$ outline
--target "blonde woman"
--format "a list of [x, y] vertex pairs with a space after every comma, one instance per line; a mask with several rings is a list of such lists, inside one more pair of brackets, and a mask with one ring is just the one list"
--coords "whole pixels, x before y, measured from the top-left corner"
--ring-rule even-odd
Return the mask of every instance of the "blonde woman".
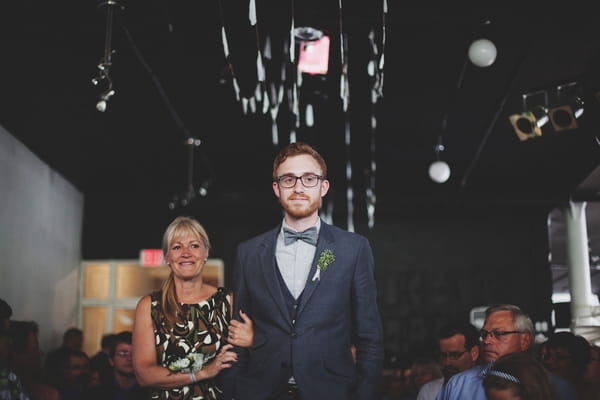
[[227, 288], [210, 286], [202, 280], [202, 273], [209, 253], [210, 243], [204, 228], [195, 219], [188, 217], [177, 217], [167, 228], [163, 237], [163, 254], [171, 272], [160, 290], [142, 298], [136, 307], [133, 335], [133, 359], [135, 372], [140, 385], [152, 387], [152, 399], [222, 399], [222, 390], [215, 378], [223, 370], [229, 368], [237, 359], [236, 353], [232, 351], [233, 346], [248, 347], [253, 343], [253, 322], [240, 310], [241, 321], [231, 321], [232, 305], [232, 294]]

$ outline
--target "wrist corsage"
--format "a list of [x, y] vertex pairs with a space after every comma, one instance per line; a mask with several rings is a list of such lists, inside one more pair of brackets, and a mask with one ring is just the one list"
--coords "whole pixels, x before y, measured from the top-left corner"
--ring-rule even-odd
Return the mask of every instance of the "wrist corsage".
[[202, 369], [204, 365], [205, 361], [205, 355], [201, 353], [191, 353], [181, 358], [177, 357], [173, 357], [175, 358], [167, 364], [167, 368], [172, 372], [177, 373], [177, 372], [184, 373], [190, 373], [196, 372]]

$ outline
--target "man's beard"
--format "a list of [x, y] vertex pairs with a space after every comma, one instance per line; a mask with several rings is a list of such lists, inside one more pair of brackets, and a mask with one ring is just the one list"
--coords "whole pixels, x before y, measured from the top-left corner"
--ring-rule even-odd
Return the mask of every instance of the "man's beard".
[[320, 208], [320, 201], [312, 201], [311, 197], [305, 196], [301, 196], [309, 200], [309, 204], [305, 207], [296, 207], [291, 204], [290, 197], [298, 197], [298, 195], [290, 195], [287, 200], [279, 199], [279, 201], [283, 209], [291, 216], [295, 218], [303, 218], [311, 215]]

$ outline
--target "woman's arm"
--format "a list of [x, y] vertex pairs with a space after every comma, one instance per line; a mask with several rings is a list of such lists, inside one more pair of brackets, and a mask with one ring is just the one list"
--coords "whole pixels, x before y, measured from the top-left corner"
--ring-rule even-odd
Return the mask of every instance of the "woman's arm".
[[133, 332], [133, 364], [138, 383], [142, 386], [148, 386], [166, 389], [188, 385], [194, 382], [214, 377], [223, 369], [231, 367], [229, 363], [237, 359], [237, 355], [229, 350], [233, 346], [229, 345], [224, 346], [212, 362], [193, 374], [187, 373], [173, 373], [166, 368], [157, 364], [155, 343], [154, 328], [151, 316], [151, 296], [145, 296], [139, 302], [136, 308]]

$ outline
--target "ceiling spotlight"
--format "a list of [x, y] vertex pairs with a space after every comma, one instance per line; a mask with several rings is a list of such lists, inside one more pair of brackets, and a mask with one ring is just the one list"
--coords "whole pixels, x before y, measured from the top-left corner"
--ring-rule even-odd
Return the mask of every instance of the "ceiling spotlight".
[[549, 110], [549, 117], [556, 132], [574, 129], [578, 127], [577, 121], [576, 120], [582, 116], [584, 111], [583, 90], [581, 84], [578, 82], [570, 82], [556, 86], [557, 106]]
[[[550, 119], [555, 131], [561, 131], [573, 129], [577, 128], [577, 124], [575, 116], [572, 107], [569, 105], [563, 105], [551, 109], [549, 112]], [[580, 116], [582, 113], [582, 108], [580, 111]]]
[[538, 126], [536, 117], [532, 112], [528, 111], [521, 114], [514, 114], [509, 116], [509, 120], [513, 128], [519, 139], [519, 140], [524, 141], [536, 137], [542, 136], [542, 132], [540, 126]]

